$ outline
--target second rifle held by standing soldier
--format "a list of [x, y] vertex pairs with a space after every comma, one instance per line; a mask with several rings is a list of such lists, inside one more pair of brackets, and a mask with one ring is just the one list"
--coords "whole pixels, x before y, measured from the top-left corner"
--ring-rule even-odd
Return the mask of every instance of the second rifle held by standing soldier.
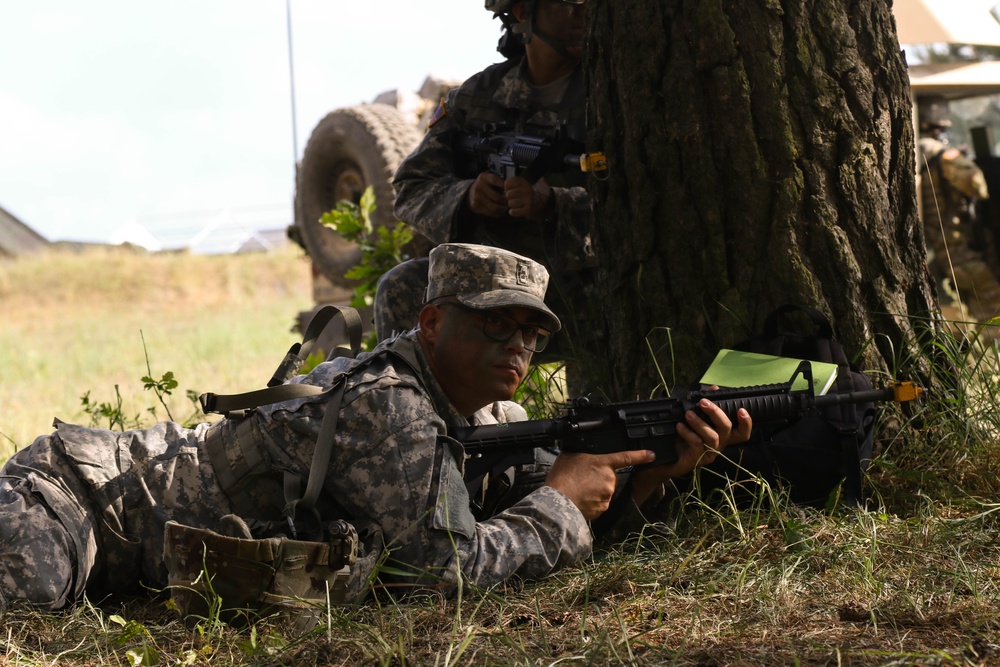
[[505, 179], [518, 175], [533, 183], [547, 173], [570, 169], [598, 173], [606, 171], [609, 167], [604, 153], [597, 152], [587, 153], [580, 142], [570, 139], [564, 131], [557, 132], [553, 138], [547, 138], [511, 131], [507, 126], [500, 124], [488, 124], [481, 132], [462, 135], [457, 140], [456, 153], [460, 175], [471, 178], [485, 170]]

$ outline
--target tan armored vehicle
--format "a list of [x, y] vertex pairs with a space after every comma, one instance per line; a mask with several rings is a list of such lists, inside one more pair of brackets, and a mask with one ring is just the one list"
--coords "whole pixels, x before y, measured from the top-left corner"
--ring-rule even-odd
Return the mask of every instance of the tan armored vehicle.
[[[334, 110], [322, 119], [312, 132], [297, 170], [294, 223], [289, 229], [289, 236], [305, 248], [313, 264], [313, 295], [316, 306], [329, 303], [342, 304], [349, 302], [354, 285], [343, 274], [359, 262], [360, 254], [357, 247], [320, 223], [319, 218], [342, 200], [358, 201], [369, 184], [373, 187], [376, 207], [371, 220], [375, 226], [394, 226], [392, 177], [401, 160], [415, 148], [441, 98], [461, 82], [428, 77], [418, 92], [392, 90], [380, 94], [370, 103]], [[310, 311], [300, 315], [300, 323], [312, 316]]]

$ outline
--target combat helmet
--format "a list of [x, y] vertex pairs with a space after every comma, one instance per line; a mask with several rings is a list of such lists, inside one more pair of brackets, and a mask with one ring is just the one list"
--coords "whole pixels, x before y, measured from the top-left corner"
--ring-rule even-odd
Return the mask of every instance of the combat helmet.
[[502, 14], [509, 14], [512, 10], [515, 0], [485, 0], [485, 8], [494, 13], [494, 16], [498, 16]]
[[921, 134], [928, 134], [945, 131], [952, 125], [949, 103], [947, 99], [939, 95], [924, 95], [917, 98], [917, 109], [919, 124], [919, 130]]
[[[565, 56], [570, 57], [567, 49], [569, 45], [541, 31], [537, 30], [534, 24], [534, 19], [537, 0], [485, 0], [485, 8], [489, 11], [493, 12], [494, 18], [500, 18], [504, 27], [504, 32], [498, 43], [497, 50], [508, 59], [524, 54], [524, 44], [529, 42], [535, 34]], [[513, 14], [513, 7], [519, 2], [523, 2], [527, 7], [527, 21], [519, 22]], [[584, 5], [588, 0], [559, 0], [568, 4]]]

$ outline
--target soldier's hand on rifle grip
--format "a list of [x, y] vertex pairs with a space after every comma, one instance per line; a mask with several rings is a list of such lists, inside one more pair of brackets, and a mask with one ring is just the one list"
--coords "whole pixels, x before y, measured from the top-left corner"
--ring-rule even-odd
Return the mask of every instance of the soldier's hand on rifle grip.
[[483, 172], [476, 178], [468, 192], [467, 197], [468, 208], [472, 213], [493, 218], [502, 218], [508, 215], [508, 200], [504, 190], [504, 182], [501, 177], [489, 172]]
[[514, 176], [504, 180], [504, 187], [508, 204], [508, 212], [511, 217], [535, 220], [544, 220], [550, 218], [555, 210], [552, 190], [543, 177], [533, 184], [524, 178], [518, 176]]
[[653, 452], [645, 450], [636, 450], [597, 455], [584, 453], [562, 452], [556, 458], [548, 474], [545, 484], [563, 493], [581, 512], [587, 520], [595, 519], [608, 509], [616, 488], [618, 469], [650, 463], [654, 458]]

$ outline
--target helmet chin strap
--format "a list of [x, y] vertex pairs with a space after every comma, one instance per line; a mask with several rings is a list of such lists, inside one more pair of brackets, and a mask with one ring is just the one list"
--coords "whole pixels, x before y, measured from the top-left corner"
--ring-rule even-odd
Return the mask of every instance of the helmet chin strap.
[[560, 40], [535, 26], [534, 15], [537, 7], [535, 0], [526, 0], [528, 19], [520, 23], [510, 14], [498, 15], [503, 23], [506, 30], [500, 41], [497, 50], [507, 58], [524, 52], [511, 45], [513, 35], [519, 37], [522, 45], [528, 43], [536, 36], [545, 42], [564, 58], [571, 60], [579, 60], [579, 57], [569, 53], [568, 49], [572, 47], [583, 47], [583, 41], [568, 41]]
[[553, 48], [554, 50], [565, 58], [572, 60], [579, 60], [579, 57], [569, 53], [568, 49], [571, 47], [583, 47], [583, 41], [571, 41], [559, 40], [544, 31], [540, 30], [529, 24], [529, 28], [525, 42], [533, 36], [536, 36]]
[[516, 20], [510, 14], [503, 14], [496, 17], [501, 19], [504, 27], [502, 34], [498, 42], [497, 51], [508, 59], [524, 55], [524, 40], [518, 32]]

